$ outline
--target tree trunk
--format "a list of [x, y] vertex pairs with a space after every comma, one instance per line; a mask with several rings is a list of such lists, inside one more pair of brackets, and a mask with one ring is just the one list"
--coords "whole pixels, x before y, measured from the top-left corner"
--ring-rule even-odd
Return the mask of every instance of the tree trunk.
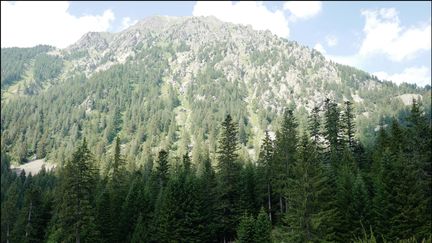
[[9, 222], [7, 225], [6, 240], [6, 242], [9, 243], [9, 239], [10, 233]]
[[282, 197], [280, 194], [279, 199], [280, 211], [282, 217], [283, 214], [283, 206]]
[[[32, 200], [30, 203], [28, 216], [27, 225], [30, 225], [31, 218], [32, 208]], [[28, 229], [26, 229], [26, 232], [25, 237], [27, 238], [29, 234]]]
[[271, 194], [270, 183], [267, 184], [268, 201], [268, 209], [270, 222], [272, 222], [272, 215], [271, 211], [272, 213], [271, 206]]
[[76, 237], [76, 243], [80, 243], [80, 236], [79, 231], [77, 226], [76, 229], [76, 233], [75, 231]]

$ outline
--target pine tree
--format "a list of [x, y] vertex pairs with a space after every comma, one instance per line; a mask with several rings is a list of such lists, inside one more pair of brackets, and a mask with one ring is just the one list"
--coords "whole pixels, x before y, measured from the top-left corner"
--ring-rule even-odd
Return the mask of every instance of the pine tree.
[[157, 176], [159, 181], [159, 185], [161, 188], [165, 186], [167, 182], [169, 174], [168, 173], [169, 168], [168, 159], [168, 152], [162, 149], [159, 153], [158, 159]]
[[188, 175], [191, 171], [191, 159], [187, 152], [186, 154], [183, 155], [183, 169]]
[[422, 104], [413, 98], [412, 106], [408, 118], [408, 133], [409, 141], [408, 139], [409, 156], [413, 162], [417, 162], [413, 166], [417, 167], [421, 172], [418, 179], [422, 181], [424, 194], [427, 201], [427, 208], [428, 212], [425, 214], [429, 217], [424, 217], [426, 227], [431, 228], [432, 216], [432, 167], [432, 152], [430, 148], [432, 147], [432, 128], [430, 124], [428, 124], [428, 119], [425, 114]]
[[257, 181], [255, 173], [255, 167], [250, 162], [240, 171], [239, 185], [239, 189], [240, 197], [238, 202], [239, 206], [240, 212], [255, 215], [259, 212], [260, 204], [258, 196], [258, 192], [256, 182]]
[[26, 242], [40, 242], [44, 240], [45, 225], [45, 221], [43, 217], [45, 213], [44, 211], [45, 209], [42, 200], [41, 190], [32, 183], [29, 188], [25, 191], [24, 204], [19, 216], [16, 222], [14, 229], [14, 235], [15, 241]]
[[344, 112], [341, 119], [342, 125], [344, 132], [344, 139], [347, 143], [348, 147], [352, 150], [353, 150], [356, 143], [354, 135], [355, 133], [355, 124], [354, 120], [355, 118], [353, 112], [352, 104], [349, 100], [345, 102]]
[[237, 204], [239, 199], [239, 187], [240, 165], [237, 159], [238, 157], [237, 151], [239, 147], [237, 132], [237, 125], [232, 120], [231, 116], [228, 114], [222, 125], [222, 133], [219, 141], [218, 152], [218, 167], [219, 171], [218, 175], [219, 179], [218, 187], [219, 195], [219, 203], [223, 214], [222, 218], [223, 232], [223, 237], [224, 241], [230, 240], [234, 238], [235, 229], [238, 222], [238, 208]]
[[96, 216], [98, 229], [101, 234], [101, 239], [106, 242], [113, 241], [114, 241], [113, 235], [114, 231], [114, 226], [115, 222], [113, 215], [110, 193], [107, 188], [103, 188], [101, 193], [96, 200]]
[[268, 243], [272, 242], [271, 235], [272, 226], [267, 213], [265, 212], [264, 208], [261, 208], [260, 212], [257, 217], [255, 224], [254, 242], [259, 243]]
[[6, 199], [3, 204], [3, 202], [2, 201], [1, 210], [1, 217], [2, 241], [9, 242], [11, 242], [11, 237], [13, 229], [13, 226], [17, 216], [18, 212], [17, 204], [19, 195], [18, 194], [18, 186], [16, 182], [14, 182], [9, 188], [6, 194]]
[[249, 215], [245, 214], [240, 220], [237, 231], [237, 240], [236, 242], [242, 243], [246, 243], [255, 242], [255, 231], [256, 233], [255, 226], [255, 221], [253, 217]]
[[[129, 193], [128, 193], [122, 206], [122, 212], [119, 225], [121, 230], [126, 237], [123, 237], [125, 242], [132, 240], [134, 234], [139, 234], [134, 237], [141, 237], [141, 239], [147, 239], [147, 243], [153, 236], [154, 230], [153, 232], [152, 226], [154, 223], [154, 202], [151, 197], [151, 187], [152, 181], [144, 181], [139, 174], [130, 183]], [[153, 194], [157, 194], [157, 189], [155, 189]], [[141, 221], [139, 218], [141, 216]]]
[[78, 242], [85, 241], [90, 241], [94, 242], [98, 241], [98, 232], [95, 223], [95, 213], [92, 204], [93, 204], [94, 186], [96, 184], [97, 176], [97, 170], [95, 169], [93, 156], [88, 149], [86, 140], [84, 138], [83, 142], [72, 155], [72, 159], [68, 161], [64, 169], [62, 186], [61, 191], [61, 200], [58, 211], [59, 219], [58, 225], [62, 231], [61, 241], [74, 241]]
[[265, 132], [265, 137], [262, 144], [258, 162], [258, 170], [260, 182], [264, 197], [265, 204], [268, 212], [270, 221], [272, 221], [272, 190], [273, 170], [274, 148], [273, 142], [270, 138], [268, 131]]
[[330, 183], [322, 166], [318, 160], [316, 151], [314, 145], [309, 142], [307, 136], [303, 136], [297, 156], [298, 157], [292, 169], [292, 175], [289, 179], [287, 190], [288, 200], [288, 210], [284, 217], [284, 221], [288, 227], [288, 236], [291, 242], [312, 242], [320, 240], [334, 240], [336, 213], [334, 207], [333, 191]]
[[352, 207], [352, 218], [349, 223], [353, 225], [352, 235], [356, 236], [360, 236], [363, 231], [362, 229], [366, 229], [370, 228], [371, 224], [371, 220], [370, 207], [371, 203], [369, 197], [367, 189], [361, 174], [358, 171], [353, 187], [352, 192], [353, 196]]
[[424, 187], [419, 177], [422, 173], [415, 161], [411, 160], [407, 151], [407, 144], [405, 132], [394, 118], [390, 130], [391, 133], [389, 146], [384, 152], [381, 157], [381, 167], [379, 176], [377, 177], [376, 184], [377, 191], [374, 200], [374, 206], [375, 220], [379, 233], [383, 235], [385, 239], [390, 240], [404, 239], [414, 235], [420, 238], [427, 237], [427, 225], [431, 223], [427, 219], [427, 200], [423, 191]]
[[120, 142], [120, 138], [117, 136], [115, 144], [113, 159], [112, 168], [112, 175], [111, 180], [109, 184], [110, 196], [110, 211], [112, 219], [112, 240], [118, 242], [124, 241], [123, 236], [124, 238], [125, 233], [121, 231], [123, 225], [120, 225], [121, 221], [117, 220], [121, 218], [122, 206], [127, 193], [126, 182], [126, 178], [125, 161], [121, 154]]
[[120, 143], [120, 139], [118, 136], [116, 139], [114, 153], [112, 167], [112, 180], [114, 185], [119, 186], [122, 182], [123, 178], [125, 175], [125, 161], [122, 156], [121, 154]]
[[147, 239], [145, 235], [143, 235], [143, 232], [145, 232], [146, 226], [143, 222], [143, 218], [141, 214], [140, 214], [138, 218], [138, 220], [133, 232], [131, 240], [131, 242], [135, 243], [139, 243], [146, 242]]
[[203, 222], [205, 222], [202, 237], [202, 241], [207, 242], [217, 242], [219, 232], [222, 226], [220, 225], [222, 214], [222, 207], [218, 206], [220, 205], [218, 201], [217, 181], [215, 173], [212, 167], [208, 152], [206, 152], [204, 158], [201, 163], [202, 163], [203, 172], [202, 172], [200, 180], [200, 200], [202, 208], [201, 213], [203, 218]]
[[338, 164], [339, 159], [342, 149], [341, 127], [340, 118], [340, 111], [337, 104], [328, 99], [325, 101], [324, 114], [324, 129], [323, 134], [328, 144], [327, 149], [327, 161], [334, 165]]
[[319, 109], [318, 107], [314, 107], [312, 110], [308, 120], [308, 128], [314, 145], [318, 145], [319, 143], [319, 138], [321, 134], [320, 130], [321, 122], [320, 123]]
[[298, 140], [297, 129], [298, 125], [296, 120], [293, 114], [292, 110], [287, 109], [284, 113], [282, 124], [280, 129], [277, 133], [275, 144], [274, 174], [275, 178], [274, 182], [275, 190], [279, 195], [279, 212], [280, 218], [287, 210], [287, 200], [285, 195], [287, 184], [287, 179], [290, 175], [290, 167], [295, 163]]
[[351, 167], [347, 164], [342, 164], [337, 168], [336, 177], [336, 182], [337, 190], [336, 194], [337, 202], [337, 209], [340, 214], [339, 222], [339, 226], [337, 231], [337, 235], [340, 240], [352, 238], [352, 232], [354, 227], [353, 216], [354, 212], [353, 203], [353, 188], [355, 177], [355, 175]]

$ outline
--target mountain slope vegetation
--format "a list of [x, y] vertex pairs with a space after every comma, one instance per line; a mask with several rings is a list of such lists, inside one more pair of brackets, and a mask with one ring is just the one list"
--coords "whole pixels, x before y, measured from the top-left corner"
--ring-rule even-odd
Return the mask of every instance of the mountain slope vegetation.
[[206, 146], [215, 157], [216, 136], [219, 132], [219, 125], [229, 112], [239, 124], [242, 157], [257, 159], [257, 152], [266, 129], [274, 132], [278, 119], [286, 107], [295, 108], [301, 128], [307, 127], [306, 116], [315, 107], [322, 107], [325, 99], [329, 98], [341, 104], [347, 99], [354, 103], [358, 131], [357, 135], [364, 144], [370, 144], [376, 126], [382, 115], [389, 124], [393, 115], [400, 116], [407, 111], [402, 94], [409, 102], [412, 98], [423, 99], [426, 107], [430, 107], [430, 87], [422, 88], [405, 84], [397, 86], [392, 83], [379, 80], [366, 72], [328, 61], [317, 51], [273, 35], [267, 31], [256, 31], [247, 26], [225, 23], [211, 17], [150, 17], [119, 33], [101, 33], [91, 32], [85, 35], [76, 43], [65, 49], [59, 49], [43, 46], [28, 49], [10, 48], [2, 49], [2, 108], [1, 113], [2, 149], [9, 151], [15, 161], [20, 163], [32, 158], [43, 158], [60, 163], [65, 159], [65, 152], [76, 146], [82, 136], [88, 137], [89, 146], [95, 148], [96, 157], [103, 159], [104, 152], [110, 149], [115, 136], [120, 136], [128, 158], [141, 164], [145, 161], [141, 155], [157, 151], [159, 147], [170, 147], [178, 157], [191, 148], [198, 155]]

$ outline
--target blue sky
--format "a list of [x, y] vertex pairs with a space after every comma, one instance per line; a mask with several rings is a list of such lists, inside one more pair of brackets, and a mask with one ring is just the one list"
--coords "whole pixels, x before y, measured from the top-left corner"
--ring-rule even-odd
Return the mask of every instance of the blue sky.
[[278, 2], [232, 2], [214, 3], [189, 1], [191, 2], [90, 2], [34, 3], [2, 2], [2, 47], [15, 46], [32, 46], [38, 44], [50, 44], [61, 48], [73, 43], [83, 34], [89, 31], [104, 31], [117, 32], [146, 17], [155, 15], [188, 16], [212, 15], [224, 21], [251, 25], [256, 29], [268, 29], [277, 35], [321, 51], [329, 59], [363, 69], [380, 77], [399, 83], [406, 81], [421, 85], [430, 84], [431, 76], [431, 2], [296, 2], [292, 1]]

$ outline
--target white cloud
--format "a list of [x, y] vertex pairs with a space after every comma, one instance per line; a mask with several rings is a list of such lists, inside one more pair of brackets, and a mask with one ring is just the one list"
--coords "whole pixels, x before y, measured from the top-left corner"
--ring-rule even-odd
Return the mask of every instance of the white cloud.
[[211, 2], [197, 1], [192, 12], [194, 16], [213, 16], [223, 21], [239, 24], [250, 25], [256, 30], [269, 30], [278, 36], [287, 38], [289, 35], [288, 21], [285, 16], [282, 10], [271, 11], [261, 2], [254, 2], [244, 1], [233, 3], [235, 2], [229, 1]]
[[337, 45], [338, 44], [338, 40], [336, 36], [331, 35], [327, 35], [325, 39], [328, 46], [332, 47]]
[[292, 20], [301, 19], [307, 19], [312, 17], [316, 15], [321, 11], [322, 7], [322, 3], [319, 1], [287, 1], [286, 3], [285, 1], [283, 8], [291, 13], [291, 18]]
[[137, 20], [133, 20], [129, 17], [124, 17], [122, 20], [121, 30], [127, 29], [129, 27], [136, 24], [139, 21]]
[[319, 43], [316, 43], [314, 47], [314, 49], [315, 49], [324, 55], [327, 53], [323, 46]]
[[363, 10], [362, 14], [366, 19], [365, 25], [363, 31], [366, 34], [359, 51], [359, 54], [363, 56], [371, 56], [379, 54], [385, 54], [390, 60], [398, 62], [411, 59], [421, 50], [431, 50], [431, 26], [430, 22], [415, 26], [407, 27], [401, 26], [397, 11], [393, 8], [383, 8], [379, 10]]
[[18, 1], [14, 2], [1, 1], [1, 47], [31, 47], [40, 44], [47, 44], [63, 48], [77, 41], [85, 33], [91, 31], [107, 31], [114, 19], [114, 13], [110, 10], [106, 10], [100, 15], [87, 15], [79, 17], [72, 15], [68, 12], [69, 2], [22, 2]]
[[[364, 10], [360, 13], [365, 17], [365, 24], [363, 30], [364, 35], [356, 52], [350, 55], [333, 55], [330, 53], [325, 54], [326, 58], [342, 64], [353, 66], [359, 68], [364, 68], [374, 62], [377, 57], [386, 57], [393, 62], [406, 63], [411, 59], [415, 58], [417, 54], [423, 51], [431, 49], [431, 24], [430, 19], [426, 22], [412, 26], [402, 26], [399, 19], [397, 11], [393, 8], [383, 8], [378, 10]], [[404, 82], [411, 83], [415, 83], [420, 86], [430, 84], [431, 80], [430, 69], [425, 66], [417, 67], [408, 67], [400, 73], [390, 73], [383, 71], [372, 73], [379, 78], [392, 81], [398, 84]]]
[[396, 84], [400, 84], [404, 82], [409, 83], [414, 83], [420, 86], [424, 86], [431, 83], [431, 77], [429, 67], [428, 69], [425, 65], [420, 67], [411, 67], [404, 69], [402, 73], [389, 74], [383, 71], [372, 73], [380, 79], [385, 80], [387, 80], [395, 82]]

